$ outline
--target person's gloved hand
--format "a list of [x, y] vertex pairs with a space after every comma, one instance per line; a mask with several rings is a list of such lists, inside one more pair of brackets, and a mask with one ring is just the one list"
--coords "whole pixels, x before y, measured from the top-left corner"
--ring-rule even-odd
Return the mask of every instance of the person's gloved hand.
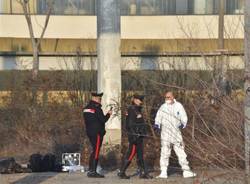
[[181, 129], [184, 129], [185, 128], [184, 124], [180, 123], [179, 127], [177, 128]]
[[158, 134], [160, 134], [161, 130], [159, 125], [158, 124], [154, 124], [153, 129], [154, 127], [154, 131]]

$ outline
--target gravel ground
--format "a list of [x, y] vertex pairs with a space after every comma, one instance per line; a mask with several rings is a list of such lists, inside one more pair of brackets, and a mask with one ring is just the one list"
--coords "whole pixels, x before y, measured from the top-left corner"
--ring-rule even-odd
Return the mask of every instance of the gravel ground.
[[[156, 178], [148, 180], [140, 179], [135, 174], [135, 171], [129, 169], [128, 174], [136, 176], [132, 176], [130, 180], [120, 180], [116, 175], [116, 171], [108, 172], [104, 175], [107, 176], [103, 179], [88, 178], [85, 173], [76, 172], [74, 173], [55, 173], [51, 172], [45, 173], [34, 173], [12, 174], [0, 175], [0, 184], [84, 184], [112, 184], [110, 183], [119, 184], [130, 184], [134, 183], [139, 184], [195, 184], [244, 184], [244, 178], [242, 172], [238, 171], [224, 171], [220, 170], [200, 171], [195, 171], [198, 173], [198, 177], [185, 179], [179, 174], [174, 174], [170, 175], [168, 179], [156, 179]], [[154, 172], [150, 175], [156, 176], [159, 172]]]

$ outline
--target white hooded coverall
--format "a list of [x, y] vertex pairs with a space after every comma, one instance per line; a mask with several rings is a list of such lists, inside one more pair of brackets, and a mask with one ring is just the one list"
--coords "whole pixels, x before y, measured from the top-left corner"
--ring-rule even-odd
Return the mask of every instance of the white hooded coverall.
[[171, 147], [173, 144], [173, 148], [178, 158], [179, 163], [181, 166], [183, 171], [190, 171], [189, 164], [186, 158], [187, 156], [184, 150], [184, 145], [182, 136], [179, 127], [182, 123], [186, 128], [187, 122], [187, 115], [184, 108], [181, 103], [177, 102], [174, 98], [174, 103], [172, 104], [164, 103], [157, 112], [155, 120], [155, 124], [162, 129], [161, 130], [161, 147], [160, 166], [162, 171], [166, 171], [169, 163], [169, 159], [171, 152]]

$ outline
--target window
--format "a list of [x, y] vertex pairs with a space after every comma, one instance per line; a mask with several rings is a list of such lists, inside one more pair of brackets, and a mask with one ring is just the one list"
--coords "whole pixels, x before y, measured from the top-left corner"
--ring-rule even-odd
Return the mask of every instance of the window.
[[179, 14], [184, 15], [188, 13], [188, 0], [176, 0], [176, 14]]
[[165, 7], [164, 5], [165, 9], [165, 14], [168, 14], [172, 15], [176, 14], [176, 0], [166, 0], [165, 3]]
[[226, 14], [236, 14], [243, 13], [243, 2], [244, 4], [243, 0], [226, 0]]
[[135, 15], [136, 13], [136, 0], [121, 0], [120, 3], [121, 3], [120, 6], [121, 10], [120, 11], [121, 15]]
[[[219, 10], [219, 0], [120, 0], [121, 15], [172, 15], [207, 14], [218, 14]], [[96, 0], [53, 0], [54, 2], [53, 10], [52, 14], [61, 15], [95, 15]], [[22, 14], [23, 12], [21, 5], [19, 4], [17, 0], [0, 0], [0, 13], [8, 14]], [[225, 14], [243, 14], [244, 4], [244, 0], [225, 0]], [[47, 5], [47, 0], [29, 0], [31, 13], [36, 14], [46, 14], [48, 8]]]
[[219, 10], [219, 2], [220, 4], [219, 0], [192, 0], [193, 2], [193, 14], [199, 14], [197, 15], [202, 14], [200, 15], [204, 14], [207, 15], [214, 14], [218, 14]]
[[47, 9], [47, 2], [43, 0], [38, 0], [37, 9], [37, 13], [40, 14], [45, 14]]
[[10, 5], [10, 1], [2, 0], [0, 0], [0, 13], [9, 13], [10, 12], [10, 8], [11, 6]]
[[218, 15], [219, 13], [219, 4], [220, 4], [219, 0], [214, 0], [213, 2], [214, 8], [213, 9], [213, 13]]
[[165, 5], [166, 0], [121, 0], [121, 15], [163, 15], [165, 10]]
[[[94, 15], [95, 13], [95, 0], [54, 0], [53, 14], [60, 15], [73, 15], [77, 14], [84, 15]], [[38, 6], [38, 13], [41, 14], [46, 14], [47, 8], [47, 2], [44, 0], [37, 0], [39, 1]]]
[[[90, 15], [94, 15], [95, 13], [95, 0], [66, 0], [64, 3], [64, 8], [63, 6], [64, 12], [64, 14], [73, 14]], [[57, 0], [58, 2], [56, 3], [60, 4], [61, 1]]]
[[[205, 5], [205, 14], [214, 14], [215, 12], [214, 13], [215, 0], [206, 0]], [[216, 0], [217, 2], [220, 0]]]
[[139, 3], [140, 9], [139, 11], [141, 15], [154, 15], [163, 14], [162, 9], [162, 0], [140, 0]]
[[15, 14], [19, 14], [23, 13], [23, 9], [21, 5], [18, 1], [14, 0], [11, 0], [11, 13]]

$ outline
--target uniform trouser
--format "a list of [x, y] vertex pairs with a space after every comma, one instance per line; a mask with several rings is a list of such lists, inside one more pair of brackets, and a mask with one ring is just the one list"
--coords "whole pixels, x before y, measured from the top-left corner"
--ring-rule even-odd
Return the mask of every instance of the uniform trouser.
[[97, 166], [99, 158], [99, 154], [103, 139], [103, 136], [99, 134], [94, 135], [88, 136], [92, 147], [92, 152], [89, 158], [89, 171], [96, 171]]
[[140, 169], [145, 170], [144, 162], [143, 157], [143, 137], [139, 137], [135, 139], [134, 137], [129, 137], [129, 146], [125, 157], [125, 161], [129, 162], [130, 163], [135, 155], [136, 153], [137, 155], [137, 163]]
[[162, 171], [167, 169], [169, 162], [169, 158], [171, 154], [171, 152], [172, 146], [178, 158], [179, 163], [183, 171], [188, 170], [190, 170], [189, 166], [189, 162], [187, 160], [187, 156], [184, 150], [184, 146], [183, 142], [181, 142], [171, 143], [167, 141], [162, 139], [161, 142], [161, 149], [160, 166]]

